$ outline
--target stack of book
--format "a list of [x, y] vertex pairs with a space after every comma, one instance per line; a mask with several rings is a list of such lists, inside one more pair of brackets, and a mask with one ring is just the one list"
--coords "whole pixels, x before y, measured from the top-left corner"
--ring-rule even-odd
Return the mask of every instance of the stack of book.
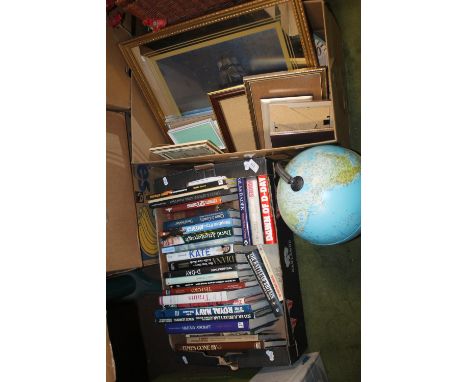
[[185, 187], [146, 196], [146, 202], [155, 210], [160, 239], [161, 266], [163, 271], [164, 295], [159, 298], [160, 309], [155, 311], [155, 322], [165, 325], [166, 332], [171, 335], [171, 342], [176, 351], [194, 351], [220, 354], [287, 345], [283, 313], [281, 272], [275, 262], [279, 256], [277, 245], [268, 245], [277, 243], [274, 215], [272, 210], [268, 176], [260, 175], [256, 177], [240, 178], [212, 177], [189, 182]]

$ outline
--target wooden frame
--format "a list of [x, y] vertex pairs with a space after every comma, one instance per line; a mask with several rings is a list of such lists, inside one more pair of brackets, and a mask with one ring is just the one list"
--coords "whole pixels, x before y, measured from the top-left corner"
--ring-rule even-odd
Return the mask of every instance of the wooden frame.
[[[216, 118], [227, 148], [229, 152], [242, 151], [245, 149], [256, 149], [256, 145], [251, 145], [251, 142], [254, 141], [254, 135], [253, 126], [250, 118], [250, 114], [248, 108], [248, 103], [244, 85], [241, 85], [214, 92], [208, 93], [209, 98], [213, 108]], [[238, 118], [234, 121], [231, 121], [228, 111], [223, 104], [228, 100], [235, 101], [237, 98], [241, 104], [242, 104], [245, 98], [245, 104], [240, 107], [244, 106], [246, 116], [238, 109], [236, 110], [231, 110], [239, 117], [245, 117], [244, 120]], [[252, 141], [249, 136], [249, 131], [252, 135]], [[239, 110], [240, 112], [243, 115], [239, 115]], [[238, 127], [240, 123], [241, 128]]]
[[156, 94], [157, 84], [151, 74], [150, 67], [147, 62], [148, 57], [143, 56], [149, 51], [141, 52], [139, 47], [144, 48], [146, 43], [156, 45], [164, 39], [176, 36], [186, 32], [199, 31], [214, 24], [247, 15], [273, 7], [287, 7], [292, 10], [289, 20], [294, 20], [294, 26], [297, 30], [300, 45], [304, 58], [304, 64], [309, 67], [318, 67], [318, 62], [315, 49], [308, 28], [304, 10], [301, 0], [254, 0], [249, 2], [175, 25], [166, 28], [128, 41], [120, 44], [121, 51], [151, 109], [162, 132], [168, 141], [170, 141], [164, 124], [167, 114], [163, 110], [168, 106], [161, 103]]
[[244, 78], [244, 84], [248, 100], [253, 125], [256, 144], [259, 149], [270, 148], [265, 145], [266, 141], [262, 118], [261, 103], [261, 98], [269, 98], [288, 97], [312, 95], [314, 100], [327, 100], [329, 96], [328, 90], [327, 69], [325, 67], [312, 69], [304, 69], [286, 72], [272, 73], [255, 76], [249, 76]]

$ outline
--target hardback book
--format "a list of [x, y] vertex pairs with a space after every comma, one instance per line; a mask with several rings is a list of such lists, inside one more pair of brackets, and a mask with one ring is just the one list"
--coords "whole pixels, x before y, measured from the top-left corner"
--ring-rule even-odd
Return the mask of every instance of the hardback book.
[[247, 263], [242, 263], [240, 264], [224, 264], [212, 266], [201, 267], [168, 271], [163, 274], [165, 278], [172, 278], [188, 276], [193, 276], [214, 273], [233, 271], [250, 270], [250, 265]]
[[204, 190], [195, 191], [191, 193], [187, 194], [182, 194], [163, 198], [159, 199], [151, 200], [147, 202], [151, 208], [160, 208], [174, 206], [182, 204], [215, 197], [220, 196], [233, 195], [231, 194], [237, 193], [237, 187], [230, 187], [226, 185], [215, 187], [210, 189]]
[[264, 244], [277, 244], [277, 236], [275, 224], [275, 219], [272, 206], [272, 199], [270, 191], [269, 180], [268, 175], [258, 175], [258, 187], [259, 191], [260, 207], [264, 239]]
[[[246, 297], [241, 297], [231, 300], [216, 302], [212, 302], [208, 303], [204, 302], [196, 302], [177, 304], [168, 305], [164, 305], [164, 307], [169, 308], [188, 308], [203, 307], [209, 305], [215, 306], [230, 305], [241, 305], [248, 304], [264, 299], [264, 294], [257, 294], [257, 295]], [[217, 293], [219, 292], [214, 292]], [[236, 318], [231, 318], [234, 319]]]
[[238, 178], [237, 182], [239, 201], [239, 209], [241, 221], [243, 241], [243, 245], [250, 245], [252, 244], [249, 219], [247, 198], [246, 185], [245, 178]]
[[210, 281], [229, 280], [236, 279], [240, 280], [244, 277], [252, 276], [252, 270], [248, 269], [246, 270], [232, 271], [203, 274], [192, 276], [188, 276], [169, 278], [165, 278], [165, 284], [171, 286], [169, 285], [174, 285], [187, 284], [201, 282]]
[[221, 245], [212, 247], [200, 248], [192, 250], [170, 253], [166, 254], [166, 261], [169, 263], [182, 261], [204, 259], [202, 258], [210, 257], [221, 256], [235, 253], [235, 248], [234, 244], [228, 244], [226, 245]]
[[174, 220], [166, 221], [163, 224], [163, 230], [168, 231], [182, 227], [188, 226], [220, 220], [229, 218], [240, 219], [240, 212], [232, 209], [226, 209], [207, 214]]
[[241, 220], [236, 218], [224, 218], [222, 219], [215, 220], [208, 222], [198, 223], [196, 224], [178, 227], [164, 232], [172, 232], [178, 234], [187, 234], [205, 231], [217, 229], [222, 228], [237, 227], [241, 227]]
[[176, 262], [169, 263], [168, 266], [170, 271], [182, 270], [192, 268], [196, 268], [212, 266], [216, 266], [232, 264], [240, 264], [248, 262], [244, 254], [240, 253], [231, 253], [233, 254], [219, 255], [221, 256], [205, 257], [201, 258]]
[[172, 190], [173, 189], [169, 190], [159, 193], [150, 194], [146, 196], [146, 202], [158, 201], [162, 201], [166, 199], [175, 198], [182, 196], [181, 195], [185, 196], [189, 195], [193, 193], [202, 193], [217, 187], [223, 187], [227, 188], [232, 187], [227, 185], [227, 179], [223, 178], [223, 179], [212, 180], [212, 181], [184, 187], [184, 188]]
[[168, 334], [180, 334], [203, 333], [234, 332], [261, 332], [274, 323], [278, 319], [271, 313], [261, 317], [248, 320], [231, 320], [219, 321], [199, 322], [197, 321], [189, 323], [170, 323], [165, 325], [165, 329]]
[[163, 293], [166, 295], [175, 295], [191, 293], [204, 293], [231, 290], [239, 289], [248, 287], [258, 285], [258, 283], [255, 279], [255, 281], [245, 281], [239, 282], [221, 283], [201, 286], [197, 286], [176, 288], [169, 288], [164, 290]]
[[255, 245], [264, 243], [261, 215], [258, 186], [258, 182], [256, 177], [250, 177], [246, 179], [247, 203], [248, 205], [249, 221], [251, 232], [251, 236], [252, 244]]
[[189, 351], [212, 352], [219, 352], [236, 351], [240, 351], [250, 349], [263, 349], [275, 346], [283, 346], [287, 344], [287, 340], [282, 340], [280, 341], [254, 341], [232, 342], [209, 342], [205, 343], [185, 344], [176, 344], [175, 348], [177, 352], [178, 351]]
[[161, 236], [160, 243], [162, 247], [174, 246], [185, 244], [196, 243], [202, 241], [207, 241], [225, 238], [225, 237], [238, 236], [242, 236], [242, 229], [234, 227], [229, 227], [227, 228], [222, 228], [199, 232], [180, 235], [175, 235], [171, 233], [163, 233]]
[[[162, 210], [167, 213], [173, 213], [181, 211], [184, 211], [201, 208], [218, 205], [232, 201], [237, 200], [239, 195], [236, 193], [227, 195], [210, 197], [203, 199], [191, 202], [173, 205], [174, 206], [161, 207]], [[149, 206], [152, 208], [157, 208], [153, 204]]]
[[281, 303], [276, 293], [270, 278], [266, 270], [260, 255], [257, 250], [249, 253], [246, 256], [259, 283], [272, 309], [275, 316], [279, 317], [283, 315], [283, 308]]
[[280, 301], [283, 301], [284, 297], [283, 290], [283, 282], [282, 273], [278, 249], [276, 245], [257, 245], [258, 254], [259, 253], [266, 271], [275, 290], [277, 296]]
[[244, 297], [250, 297], [262, 293], [261, 287], [257, 285], [251, 287], [235, 290], [214, 292], [185, 294], [180, 295], [160, 296], [159, 301], [160, 305], [175, 305], [193, 303], [206, 303], [206, 305], [213, 303], [230, 301]]
[[216, 284], [225, 284], [241, 282], [245, 282], [256, 281], [256, 277], [252, 274], [251, 276], [247, 276], [239, 278], [233, 278], [220, 280], [200, 281], [185, 283], [176, 284], [172, 285], [166, 285], [170, 288], [182, 288], [200, 286], [206, 286]]
[[188, 244], [174, 245], [166, 247], [161, 247], [161, 253], [166, 254], [184, 252], [198, 249], [211, 247], [215, 247], [232, 244], [242, 244], [242, 235], [238, 236], [229, 236], [218, 239], [209, 240], [192, 243]]
[[185, 337], [185, 343], [188, 344], [200, 343], [221, 342], [237, 342], [260, 341], [271, 341], [284, 340], [284, 338], [280, 338], [277, 334], [240, 334], [236, 332], [224, 332], [226, 333], [212, 334], [214, 335], [196, 334], [187, 334]]
[[[255, 318], [255, 313], [245, 313], [243, 314], [230, 314], [220, 315], [188, 317], [161, 318], [156, 319], [154, 322], [162, 324], [167, 323], [184, 322], [207, 321], [213, 321], [236, 320], [242, 320]], [[184, 309], [189, 309], [188, 307]], [[202, 305], [199, 306], [202, 307]]]

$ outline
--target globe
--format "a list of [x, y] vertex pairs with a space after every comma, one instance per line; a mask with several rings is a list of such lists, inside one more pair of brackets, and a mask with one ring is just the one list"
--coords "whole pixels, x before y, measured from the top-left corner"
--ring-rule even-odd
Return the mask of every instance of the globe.
[[343, 243], [354, 238], [359, 235], [361, 226], [361, 173], [360, 156], [354, 152], [339, 146], [323, 145], [310, 148], [295, 156], [288, 164], [285, 169], [292, 177], [301, 176], [304, 182], [302, 188], [298, 191], [293, 191], [290, 184], [280, 178], [277, 191], [277, 200], [280, 213], [284, 221], [295, 234], [314, 244], [321, 245], [331, 245]]

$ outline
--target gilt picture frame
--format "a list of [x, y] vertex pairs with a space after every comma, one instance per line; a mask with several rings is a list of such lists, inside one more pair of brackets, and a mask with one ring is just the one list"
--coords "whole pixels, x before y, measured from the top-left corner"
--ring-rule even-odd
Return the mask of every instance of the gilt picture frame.
[[[204, 104], [210, 107], [206, 93], [223, 88], [208, 90], [205, 94], [205, 100], [199, 104], [203, 107], [191, 109], [193, 105], [181, 110], [178, 99], [173, 87], [177, 77], [168, 78], [161, 69], [160, 65], [163, 59], [174, 61], [181, 60], [195, 52], [203, 53], [201, 49], [215, 46], [214, 42], [224, 44], [237, 41], [241, 38], [253, 36], [252, 32], [267, 33], [276, 32], [276, 39], [281, 49], [287, 70], [303, 67], [317, 67], [318, 63], [314, 43], [309, 29], [301, 0], [254, 0], [249, 2], [162, 29], [130, 40], [120, 44], [121, 51], [148, 103], [164, 136], [170, 141], [165, 124], [166, 117], [181, 115], [185, 115], [203, 108]], [[218, 70], [206, 69], [206, 75], [220, 76]], [[253, 74], [271, 71], [266, 67]], [[238, 56], [243, 56], [245, 52], [240, 49]], [[270, 57], [264, 57], [262, 62], [267, 62]], [[236, 84], [228, 83], [226, 88]], [[247, 72], [240, 75], [252, 74]], [[155, 68], [155, 61], [159, 66]]]

